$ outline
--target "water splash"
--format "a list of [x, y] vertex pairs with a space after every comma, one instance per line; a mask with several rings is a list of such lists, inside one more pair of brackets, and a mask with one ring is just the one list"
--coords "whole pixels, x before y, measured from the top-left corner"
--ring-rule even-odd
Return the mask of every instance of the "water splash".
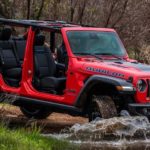
[[77, 124], [76, 124], [69, 129], [64, 131], [66, 132], [65, 133], [61, 132], [61, 134], [57, 135], [50, 135], [52, 136], [59, 139], [66, 139], [70, 141], [71, 142], [76, 143], [81, 145], [81, 150], [90, 150], [94, 149], [95, 150], [99, 149], [106, 150], [111, 150], [116, 149], [114, 150], [134, 149], [138, 150], [145, 149], [150, 149], [150, 124], [147, 118], [145, 117], [114, 117], [116, 118], [107, 119], [103, 119], [98, 121], [94, 121], [89, 123], [81, 124], [83, 125]]
[[117, 118], [106, 119], [90, 122], [92, 123], [87, 123], [82, 125], [76, 124], [72, 127], [71, 126], [70, 130], [71, 135], [67, 138], [73, 140], [92, 141], [116, 141], [124, 139], [131, 140], [135, 140], [140, 139], [145, 140], [150, 139], [150, 124], [147, 118], [145, 117], [118, 117], [120, 118], [115, 117]]

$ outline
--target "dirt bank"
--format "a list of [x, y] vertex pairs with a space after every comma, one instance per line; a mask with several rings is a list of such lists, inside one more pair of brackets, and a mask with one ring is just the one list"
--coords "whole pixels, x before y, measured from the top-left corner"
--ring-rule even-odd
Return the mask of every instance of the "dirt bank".
[[1, 105], [0, 108], [0, 121], [3, 122], [4, 122], [9, 125], [9, 126], [14, 128], [19, 127], [30, 127], [35, 125], [35, 124], [42, 129], [42, 132], [47, 133], [59, 132], [75, 124], [75, 123], [79, 123], [82, 124], [86, 122], [87, 122], [87, 120], [86, 118], [78, 117], [73, 117], [67, 114], [53, 113], [46, 119], [40, 120], [29, 119], [24, 116], [21, 112], [18, 107], [16, 107], [8, 105]]

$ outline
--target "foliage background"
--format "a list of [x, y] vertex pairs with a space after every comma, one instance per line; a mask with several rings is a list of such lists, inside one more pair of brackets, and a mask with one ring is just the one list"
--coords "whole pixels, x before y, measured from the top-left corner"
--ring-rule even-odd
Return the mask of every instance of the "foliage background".
[[140, 60], [145, 60], [146, 63], [150, 63], [149, 59], [150, 53], [150, 0], [0, 0], [0, 17], [18, 19], [45, 19], [60, 20], [64, 20], [68, 22], [71, 22], [83, 24], [100, 27], [104, 27], [115, 28], [121, 37], [131, 57]]

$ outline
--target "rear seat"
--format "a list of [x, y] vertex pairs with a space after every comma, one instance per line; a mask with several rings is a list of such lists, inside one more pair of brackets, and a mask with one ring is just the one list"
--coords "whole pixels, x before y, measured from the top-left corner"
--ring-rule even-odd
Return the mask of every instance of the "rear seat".
[[18, 87], [21, 79], [21, 73], [22, 71], [21, 66], [18, 55], [16, 51], [14, 42], [11, 39], [10, 41], [11, 33], [11, 28], [7, 27], [6, 27], [1, 31], [0, 38], [0, 60], [2, 73], [4, 78], [5, 82], [11, 86]]
[[17, 53], [18, 53], [19, 59], [22, 65], [24, 58], [25, 51], [26, 45], [26, 40], [22, 39], [16, 39], [14, 40]]

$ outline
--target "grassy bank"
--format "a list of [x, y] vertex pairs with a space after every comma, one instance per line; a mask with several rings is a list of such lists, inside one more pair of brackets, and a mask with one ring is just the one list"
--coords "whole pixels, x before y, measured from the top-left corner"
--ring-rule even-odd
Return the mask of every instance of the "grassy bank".
[[30, 131], [26, 131], [23, 129], [11, 130], [7, 128], [2, 125], [0, 125], [0, 150], [71, 150], [76, 149], [75, 147], [64, 141], [59, 141], [55, 139], [45, 137], [41, 136], [37, 130]]

